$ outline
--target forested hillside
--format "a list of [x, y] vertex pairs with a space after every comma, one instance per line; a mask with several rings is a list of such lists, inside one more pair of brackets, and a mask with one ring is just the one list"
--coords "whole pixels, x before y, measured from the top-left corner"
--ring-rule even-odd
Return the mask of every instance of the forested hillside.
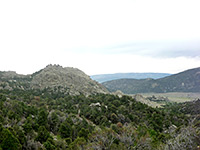
[[165, 77], [170, 75], [172, 74], [164, 73], [117, 73], [113, 74], [108, 74], [92, 75], [91, 77], [92, 79], [98, 81], [100, 83], [113, 80], [122, 79], [144, 79], [148, 78], [157, 79]]
[[140, 80], [134, 79], [121, 79], [104, 82], [103, 84], [109, 91], [114, 92], [118, 90], [122, 91], [122, 92], [127, 94], [144, 93], [158, 93], [177, 92], [200, 92], [200, 68], [195, 68], [193, 69], [187, 70], [183, 72], [162, 78], [158, 79], [150, 79], [152, 78], [144, 79], [138, 79]]
[[199, 143], [199, 126], [194, 126], [191, 121], [190, 117], [186, 116], [182, 111], [174, 111], [170, 105], [166, 106], [167, 109], [152, 108], [146, 105], [136, 101], [132, 98], [127, 96], [122, 96], [120, 99], [118, 96], [101, 94], [87, 96], [81, 95], [73, 96], [60, 93], [51, 93], [44, 90], [30, 90], [26, 91], [17, 89], [11, 92], [8, 90], [0, 90], [0, 149], [4, 150], [39, 149], [45, 149], [49, 150], [60, 149], [67, 149], [71, 150], [84, 149], [117, 149], [121, 150], [126, 149], [183, 149], [196, 149]]

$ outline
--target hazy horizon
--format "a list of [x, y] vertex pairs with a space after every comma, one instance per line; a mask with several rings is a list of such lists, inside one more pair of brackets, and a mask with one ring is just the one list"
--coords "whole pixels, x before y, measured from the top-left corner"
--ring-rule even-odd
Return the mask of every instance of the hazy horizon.
[[20, 74], [31, 74], [43, 68], [49, 64], [58, 64], [64, 67], [72, 67], [80, 69], [89, 75], [104, 74], [140, 72], [170, 73], [172, 74], [193, 68], [200, 67], [200, 23], [199, 19], [200, 9], [199, 10], [200, 1], [196, 0], [166, 0], [162, 1], [158, 0], [108, 0], [96, 1], [92, 0], [56, 1], [46, 0], [42, 1], [40, 0], [30, 1], [22, 0], [16, 1], [13, 0], [9, 1], [0, 1], [0, 50], [1, 54], [0, 65], [0, 71], [15, 71]]
[[[142, 73], [146, 74], [151, 73], [155, 74], [153, 73], [157, 74], [161, 73], [162, 74], [168, 74], [172, 75], [175, 74], [188, 70], [197, 68], [199, 67], [194, 67], [196, 68], [191, 68], [177, 72], [173, 73], [161, 72], [121, 72], [107, 73], [92, 74], [87, 74], [85, 71], [85, 73], [90, 76], [93, 76], [98, 75], [96, 76], [101, 75], [99, 76], [103, 75], [107, 75], [122, 74], [130, 74], [134, 73], [138, 74], [136, 73], [141, 74], [139, 73], [143, 74]], [[27, 74], [23, 73], [20, 73], [15, 70], [0, 70], [1, 71], [6, 71], [4, 72], [10, 71], [12, 72], [13, 71], [17, 73], [18, 74], [25, 75], [29, 75], [39, 71], [42, 69], [44, 69], [46, 66], [51, 65], [58, 65], [63, 67], [64, 69], [66, 66], [63, 66], [59, 64], [49, 64], [44, 67], [39, 69], [40, 70], [34, 70], [36, 71]], [[68, 66], [66, 67], [70, 67], [75, 68], [77, 67]], [[83, 71], [84, 73], [84, 70], [80, 70]], [[78, 67], [77, 69], [79, 69]]]

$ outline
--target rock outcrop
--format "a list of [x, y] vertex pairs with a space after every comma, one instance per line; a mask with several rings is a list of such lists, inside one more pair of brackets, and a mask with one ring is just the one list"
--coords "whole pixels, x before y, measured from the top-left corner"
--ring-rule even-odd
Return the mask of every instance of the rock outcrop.
[[0, 77], [0, 88], [2, 89], [6, 88], [10, 90], [12, 90], [16, 88], [21, 89], [40, 89], [42, 90], [47, 89], [51, 89], [55, 91], [64, 92], [62, 93], [73, 95], [77, 95], [82, 94], [87, 95], [99, 93], [108, 93], [107, 89], [105, 87], [93, 80], [87, 75], [82, 71], [76, 68], [68, 67], [64, 67], [57, 65], [48, 65], [48, 66], [41, 70], [30, 75], [24, 76], [26, 75], [19, 75], [14, 72], [2, 72], [2, 73]]

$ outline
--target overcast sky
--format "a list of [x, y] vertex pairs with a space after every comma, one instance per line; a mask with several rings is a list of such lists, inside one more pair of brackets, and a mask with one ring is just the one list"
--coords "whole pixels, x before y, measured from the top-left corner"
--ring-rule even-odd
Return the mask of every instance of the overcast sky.
[[0, 71], [11, 70], [18, 72], [16, 73], [29, 74], [35, 72], [49, 64], [59, 64], [65, 67], [75, 67], [82, 70], [89, 75], [98, 74], [124, 72], [153, 72], [176, 73], [191, 68], [200, 67], [200, 21], [199, 17], [200, 13], [200, 0], [62, 0], [49, 0], [45, 1], [41, 0], [35, 0], [31, 1], [27, 0], [1, 0], [0, 5]]

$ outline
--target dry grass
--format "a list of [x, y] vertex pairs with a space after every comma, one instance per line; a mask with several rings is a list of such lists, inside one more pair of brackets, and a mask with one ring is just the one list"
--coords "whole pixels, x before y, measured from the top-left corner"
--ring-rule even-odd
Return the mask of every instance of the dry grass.
[[179, 103], [188, 101], [192, 101], [198, 99], [200, 99], [200, 93], [191, 93], [175, 92], [172, 92], [168, 93], [140, 93], [141, 95], [145, 97], [149, 97], [153, 95], [157, 97], [167, 97], [171, 102], [175, 102]]

